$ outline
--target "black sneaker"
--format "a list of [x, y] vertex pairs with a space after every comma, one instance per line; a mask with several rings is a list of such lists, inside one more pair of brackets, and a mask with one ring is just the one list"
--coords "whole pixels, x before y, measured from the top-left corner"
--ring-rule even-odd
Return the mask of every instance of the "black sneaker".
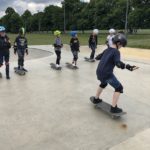
[[27, 72], [29, 71], [24, 68], [22, 68], [23, 71]]
[[9, 80], [11, 78], [8, 76], [6, 76], [6, 79]]
[[117, 107], [118, 106], [114, 107], [111, 106], [111, 108], [110, 112], [113, 113], [120, 113], [124, 111], [122, 109]]
[[93, 103], [96, 104], [103, 102], [102, 101], [102, 99], [98, 99], [100, 98], [96, 99], [95, 96], [92, 100]]

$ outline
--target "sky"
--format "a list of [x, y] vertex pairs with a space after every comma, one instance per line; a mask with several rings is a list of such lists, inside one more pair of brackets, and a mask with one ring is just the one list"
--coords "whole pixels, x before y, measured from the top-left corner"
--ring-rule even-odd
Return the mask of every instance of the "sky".
[[[1, 18], [4, 14], [5, 16], [5, 9], [6, 11], [7, 7], [11, 7], [15, 9], [15, 11], [19, 13], [20, 14], [21, 14], [26, 10], [28, 9], [29, 10], [33, 13], [35, 13], [39, 11], [43, 11], [45, 7], [51, 4], [61, 6], [61, 1], [64, 1], [62, 0], [0, 0], [1, 5], [0, 6], [0, 16]], [[84, 1], [90, 1], [88, 0], [81, 0]]]

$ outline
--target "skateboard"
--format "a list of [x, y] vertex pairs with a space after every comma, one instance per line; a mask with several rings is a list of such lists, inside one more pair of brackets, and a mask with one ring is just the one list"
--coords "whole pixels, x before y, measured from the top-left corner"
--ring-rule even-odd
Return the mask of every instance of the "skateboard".
[[16, 73], [22, 76], [26, 74], [26, 72], [22, 70], [19, 70], [18, 67], [15, 67], [14, 69], [15, 73]]
[[66, 65], [67, 68], [77, 70], [75, 69], [80, 69], [76, 66], [71, 65], [73, 64], [67, 62]]
[[[95, 104], [95, 108], [98, 109], [100, 109], [105, 112], [109, 115], [114, 119], [117, 119], [126, 114], [127, 114], [127, 113], [123, 111], [124, 112], [118, 113], [112, 113], [110, 112], [111, 106], [111, 105], [103, 101], [97, 104]], [[93, 101], [94, 97], [90, 97], [91, 102], [93, 103]]]
[[93, 59], [91, 60], [90, 58], [86, 57], [84, 57], [85, 61], [91, 62], [95, 62], [95, 59]]
[[50, 65], [52, 69], [59, 70], [63, 69], [61, 68], [63, 67], [56, 67], [56, 64], [52, 63]]

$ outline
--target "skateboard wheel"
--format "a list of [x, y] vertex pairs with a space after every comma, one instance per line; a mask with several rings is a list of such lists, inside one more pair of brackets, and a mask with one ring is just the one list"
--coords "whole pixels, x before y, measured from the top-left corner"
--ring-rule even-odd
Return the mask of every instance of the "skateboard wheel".
[[119, 119], [121, 117], [119, 116], [112, 116], [112, 119]]
[[98, 107], [99, 106], [95, 105], [95, 109], [98, 109]]

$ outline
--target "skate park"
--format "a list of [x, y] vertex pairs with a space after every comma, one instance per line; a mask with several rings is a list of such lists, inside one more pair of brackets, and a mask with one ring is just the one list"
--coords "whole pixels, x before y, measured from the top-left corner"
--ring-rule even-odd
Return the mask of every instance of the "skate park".
[[[68, 45], [64, 45], [62, 52], [62, 58], [61, 62], [62, 66], [62, 70], [58, 71], [51, 69], [49, 64], [55, 61], [56, 57], [52, 46], [46, 45], [40, 46], [29, 46], [30, 55], [26, 57], [25, 65], [28, 69], [28, 73], [24, 76], [20, 76], [14, 73], [13, 69], [17, 63], [17, 57], [12, 54], [11, 57], [10, 68], [11, 80], [0, 79], [0, 108], [0, 116], [1, 120], [0, 127], [0, 149], [7, 150], [91, 150], [125, 150], [127, 149], [146, 150], [150, 149], [149, 139], [150, 141], [150, 107], [149, 103], [150, 89], [149, 85], [150, 81], [150, 52], [147, 50], [140, 50], [132, 48], [128, 48], [122, 49], [122, 58], [124, 62], [138, 66], [140, 68], [133, 72], [126, 70], [115, 69], [115, 73], [124, 86], [124, 92], [120, 98], [119, 104], [127, 113], [127, 115], [121, 117], [120, 119], [114, 120], [102, 111], [94, 108], [93, 104], [89, 100], [90, 96], [94, 96], [99, 83], [96, 77], [96, 69], [99, 62], [91, 63], [84, 61], [84, 57], [89, 55], [90, 51], [87, 46], [81, 46], [81, 51], [79, 55], [78, 70], [70, 70], [65, 67], [65, 63], [72, 61], [72, 55]], [[103, 100], [109, 103], [112, 101], [113, 90], [109, 85], [102, 95]], [[105, 49], [105, 45], [100, 45], [97, 50], [97, 54], [101, 52]], [[5, 78], [4, 68], [2, 68], [3, 78]]]

